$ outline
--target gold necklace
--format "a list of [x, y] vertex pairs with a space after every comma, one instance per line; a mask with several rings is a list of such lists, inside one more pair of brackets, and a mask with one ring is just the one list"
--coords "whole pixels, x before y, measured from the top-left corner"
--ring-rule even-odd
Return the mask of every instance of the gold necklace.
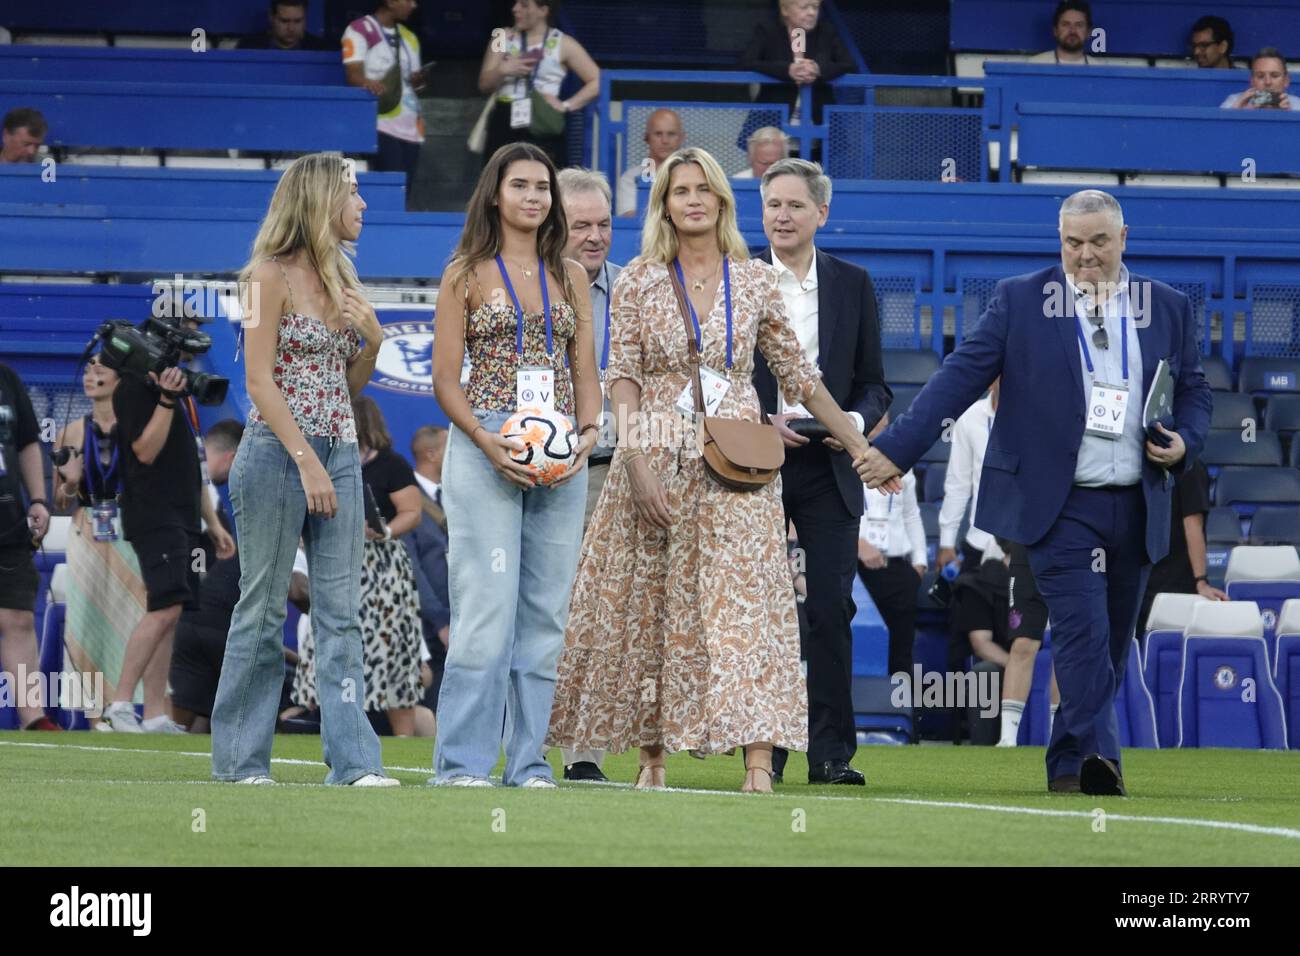
[[701, 292], [708, 281], [714, 278], [721, 264], [721, 259], [707, 276], [691, 280], [693, 290], [697, 292]]
[[525, 267], [517, 263], [511, 263], [527, 278], [532, 278], [535, 273], [535, 268], [531, 269]]

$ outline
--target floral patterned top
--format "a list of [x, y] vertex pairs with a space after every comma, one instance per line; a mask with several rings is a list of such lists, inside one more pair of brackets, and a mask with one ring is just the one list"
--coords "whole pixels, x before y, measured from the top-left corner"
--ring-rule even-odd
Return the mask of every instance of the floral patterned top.
[[546, 351], [545, 328], [542, 312], [524, 312], [524, 351], [521, 357], [516, 350], [517, 330], [516, 313], [513, 304], [485, 301], [468, 315], [466, 323], [466, 346], [472, 366], [465, 393], [471, 408], [499, 411], [514, 411], [516, 404], [516, 372], [521, 367], [552, 367], [555, 372], [555, 410], [572, 417], [575, 413], [572, 383], [565, 364], [569, 345], [576, 332], [577, 315], [568, 302], [556, 302], [551, 305], [553, 352], [548, 356]]
[[[328, 437], [351, 443], [357, 440], [346, 376], [348, 360], [362, 348], [361, 336], [350, 326], [340, 330], [331, 330], [322, 319], [294, 312], [283, 315], [279, 325], [273, 379], [304, 435]], [[254, 405], [248, 418], [249, 424], [265, 421]]]

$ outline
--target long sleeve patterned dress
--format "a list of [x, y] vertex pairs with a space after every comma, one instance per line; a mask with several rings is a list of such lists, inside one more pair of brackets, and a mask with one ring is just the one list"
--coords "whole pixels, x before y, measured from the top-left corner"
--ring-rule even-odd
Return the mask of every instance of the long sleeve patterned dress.
[[[807, 697], [800, 665], [796, 604], [788, 562], [780, 477], [754, 494], [726, 490], [706, 475], [694, 435], [673, 407], [690, 377], [688, 340], [665, 265], [638, 259], [623, 270], [613, 290], [610, 358], [606, 380], [629, 379], [641, 387], [641, 413], [629, 435], [665, 487], [673, 520], [667, 531], [649, 525], [636, 515], [622, 449], [618, 449], [584, 541], [571, 604], [548, 739], [552, 746], [620, 752], [639, 745], [715, 753], [762, 740], [793, 750], [807, 749]], [[775, 271], [761, 260], [732, 261], [733, 367], [726, 370], [726, 314], [722, 281], [708, 317], [702, 317], [703, 363], [730, 379], [718, 416], [758, 422], [762, 412], [752, 381], [754, 348], [759, 348], [791, 401], [807, 401], [820, 379], [818, 368], [806, 359], [788, 322]]]

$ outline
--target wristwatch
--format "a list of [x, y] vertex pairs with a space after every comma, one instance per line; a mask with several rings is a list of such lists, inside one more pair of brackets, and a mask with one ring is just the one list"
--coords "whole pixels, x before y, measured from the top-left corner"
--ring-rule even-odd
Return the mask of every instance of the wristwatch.
[[1194, 582], [1197, 583], [1204, 581], [1208, 584], [1208, 577], [1205, 575], [1199, 575], [1194, 578]]

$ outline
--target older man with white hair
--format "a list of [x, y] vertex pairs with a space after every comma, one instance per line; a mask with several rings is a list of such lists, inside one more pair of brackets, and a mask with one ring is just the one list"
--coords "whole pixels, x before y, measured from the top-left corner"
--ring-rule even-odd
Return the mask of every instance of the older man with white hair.
[[747, 141], [748, 167], [731, 177], [740, 180], [757, 179], [761, 180], [764, 174], [773, 164], [789, 155], [788, 139], [778, 127], [762, 127], [751, 134]]
[[[590, 286], [590, 296], [597, 365], [600, 372], [602, 393], [605, 389], [604, 375], [609, 359], [610, 304], [614, 282], [622, 267], [608, 260], [612, 237], [611, 189], [602, 174], [580, 168], [566, 168], [558, 174], [560, 197], [568, 225], [568, 243], [563, 255], [579, 262], [586, 270]], [[588, 458], [588, 488], [584, 527], [591, 517], [608, 473], [614, 449], [605, 437], [611, 434], [609, 399], [606, 395], [602, 416], [601, 439]], [[607, 780], [602, 771], [603, 751], [563, 752], [565, 780], [602, 782]]]
[[[1119, 203], [1105, 191], [1085, 190], [1068, 196], [1059, 212], [1061, 264], [999, 282], [980, 321], [901, 416], [856, 464], [868, 487], [898, 490], [899, 479], [954, 420], [1001, 375], [999, 407], [985, 453], [975, 523], [991, 534], [1025, 546], [1037, 585], [1051, 612], [1054, 668], [1060, 690], [1060, 707], [1046, 755], [1049, 791], [1125, 796], [1114, 706], [1150, 567], [1169, 551], [1171, 475], [1180, 474], [1197, 458], [1209, 428], [1212, 398], [1201, 367], [1196, 323], [1186, 296], [1159, 281], [1130, 273], [1122, 260], [1128, 232]], [[1144, 402], [1155, 379], [1167, 370], [1173, 381], [1172, 415], [1148, 425], [1144, 420]]]

